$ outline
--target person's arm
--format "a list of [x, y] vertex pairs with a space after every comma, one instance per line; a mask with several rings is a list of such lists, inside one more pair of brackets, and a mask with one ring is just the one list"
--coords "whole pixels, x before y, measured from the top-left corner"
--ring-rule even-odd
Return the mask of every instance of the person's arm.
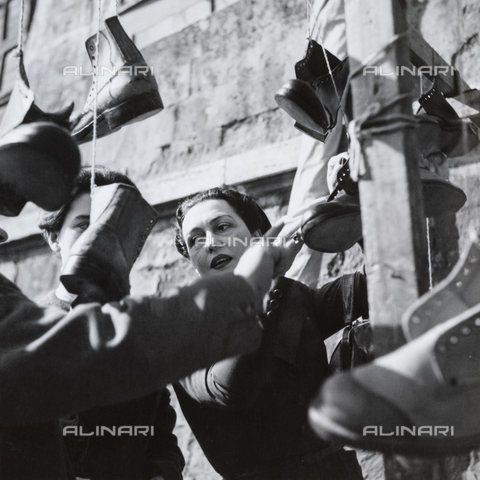
[[157, 407], [154, 425], [154, 436], [150, 439], [148, 448], [147, 469], [147, 478], [150, 480], [183, 480], [182, 472], [185, 465], [185, 459], [178, 445], [177, 438], [173, 432], [176, 421], [176, 413], [170, 402], [170, 392], [166, 387], [160, 394], [160, 400]]
[[197, 371], [179, 382], [188, 395], [202, 405], [222, 409], [238, 410], [250, 407], [258, 396], [269, 374], [273, 360], [271, 342], [264, 339], [262, 346], [254, 353], [246, 355], [241, 355], [218, 362], [208, 368]]
[[204, 279], [177, 292], [168, 298], [126, 298], [122, 304], [107, 304], [102, 307], [98, 304], [80, 305], [68, 314], [57, 309], [42, 309], [25, 297], [13, 284], [0, 275], [0, 425], [36, 423], [97, 405], [105, 405], [125, 401], [143, 396], [212, 363], [231, 356], [254, 351], [260, 343], [261, 331], [256, 318], [257, 297], [246, 280], [240, 277], [226, 274], [213, 279]]
[[344, 327], [345, 323], [344, 296], [346, 285], [345, 278], [348, 277], [353, 280], [353, 301], [352, 320], [361, 316], [368, 317], [367, 279], [365, 274], [357, 272], [353, 274], [346, 275], [324, 285], [319, 289], [313, 291], [313, 299], [314, 303], [315, 317], [324, 338], [327, 338]]

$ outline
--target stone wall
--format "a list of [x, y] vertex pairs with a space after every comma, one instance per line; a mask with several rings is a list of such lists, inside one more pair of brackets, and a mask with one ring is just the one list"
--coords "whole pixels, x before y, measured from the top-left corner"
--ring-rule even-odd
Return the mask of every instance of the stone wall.
[[[210, 186], [236, 184], [255, 195], [273, 221], [285, 212], [300, 140], [289, 117], [277, 108], [272, 96], [283, 83], [294, 75], [293, 65], [303, 56], [306, 15], [305, 0], [239, 0], [181, 30], [142, 48], [145, 58], [153, 66], [165, 106], [162, 113], [143, 122], [126, 127], [116, 134], [97, 142], [96, 162], [126, 171], [140, 187], [148, 200], [156, 206], [162, 217], [148, 241], [132, 273], [132, 293], [166, 294], [175, 286], [186, 284], [195, 277], [192, 267], [173, 248], [170, 222], [175, 202], [183, 196]], [[73, 101], [80, 110], [90, 89], [91, 77], [63, 76], [62, 71], [66, 65], [80, 65], [86, 73], [90, 69], [83, 43], [96, 30], [96, 2], [69, 0], [38, 0], [26, 48], [27, 72], [39, 106], [46, 110], [55, 110]], [[408, 19], [445, 59], [455, 65], [472, 87], [480, 88], [480, 3], [475, 0], [409, 0]], [[3, 220], [15, 241], [1, 247], [0, 271], [16, 282], [31, 298], [39, 298], [57, 285], [61, 265], [41, 240], [35, 227], [36, 209], [29, 205], [18, 219]], [[468, 229], [480, 227], [479, 200], [480, 167], [478, 162], [480, 147], [466, 157], [450, 160], [450, 179], [466, 191], [469, 202], [455, 218], [431, 221], [432, 245], [432, 268], [435, 282], [446, 275], [466, 245]], [[180, 412], [176, 432], [187, 460], [185, 478], [190, 480], [213, 480], [218, 478], [206, 461]], [[324, 255], [320, 281], [326, 281], [361, 265], [363, 258], [356, 248], [344, 254]], [[362, 453], [365, 477], [371, 480], [383, 478], [381, 457]], [[82, 146], [84, 163], [89, 164], [92, 157], [92, 145]], [[478, 474], [476, 457], [472, 455], [468, 474]], [[105, 2], [105, 11], [112, 10], [113, 1]], [[459, 468], [450, 478], [461, 478]], [[449, 172], [445, 164], [437, 168]], [[459, 112], [468, 113], [460, 104]]]

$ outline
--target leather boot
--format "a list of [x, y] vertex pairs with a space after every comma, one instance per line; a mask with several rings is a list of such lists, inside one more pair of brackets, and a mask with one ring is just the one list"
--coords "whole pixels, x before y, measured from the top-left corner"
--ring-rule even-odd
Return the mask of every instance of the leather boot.
[[0, 139], [0, 215], [15, 216], [19, 214], [27, 201], [31, 201], [43, 209], [50, 211], [57, 210], [67, 201], [71, 194], [74, 186], [74, 180], [80, 169], [81, 159], [78, 147], [71, 137], [68, 131], [51, 122], [36, 122], [20, 125]]
[[480, 402], [480, 303], [459, 315], [433, 328], [413, 341], [387, 355], [378, 358], [368, 365], [356, 368], [347, 373], [341, 373], [333, 376], [324, 383], [318, 396], [309, 409], [310, 424], [317, 434], [329, 441], [336, 440], [360, 448], [398, 454], [429, 455], [450, 455], [480, 447], [480, 415], [478, 407]]
[[[351, 179], [348, 159], [338, 168], [331, 168], [330, 161], [341, 161], [344, 154], [340, 154], [329, 160], [329, 172], [336, 176], [336, 181], [326, 178], [332, 193], [324, 203], [317, 204], [306, 212], [302, 218], [301, 226], [303, 240], [312, 249], [327, 253], [332, 253], [344, 251], [350, 248], [362, 238], [360, 201], [358, 193], [358, 184]], [[427, 217], [431, 217], [453, 213], [462, 208], [466, 201], [466, 195], [460, 188], [425, 168], [420, 168], [419, 172], [424, 201], [424, 212]]]
[[419, 102], [424, 113], [417, 114], [417, 119], [421, 120], [420, 126], [417, 130], [417, 146], [425, 157], [433, 153], [440, 152], [451, 157], [455, 157], [464, 155], [471, 151], [479, 142], [478, 133], [478, 127], [472, 123], [461, 119], [453, 108], [446, 100], [438, 89], [435, 81], [430, 90], [420, 97]]
[[347, 82], [349, 72], [348, 57], [341, 61], [333, 54], [313, 40], [310, 40], [305, 57], [295, 65], [296, 77], [311, 84], [315, 90], [319, 99], [327, 114], [326, 119], [327, 124], [326, 133], [332, 130], [336, 123], [337, 115], [343, 96]]
[[70, 125], [69, 119], [74, 107], [73, 103], [60, 111], [50, 113], [42, 111], [39, 107], [34, 104], [34, 93], [30, 88], [23, 61], [23, 53], [20, 52], [18, 75], [0, 126], [0, 137], [2, 137], [13, 129], [22, 124], [41, 121], [47, 121], [55, 123], [64, 128], [69, 129]]
[[[329, 132], [334, 128], [341, 102], [348, 78], [348, 58], [341, 61], [327, 50], [322, 48], [316, 41], [310, 39], [304, 59], [296, 63], [295, 68], [297, 80], [289, 80], [275, 95], [276, 103], [292, 117], [296, 120], [295, 128], [320, 141], [325, 142]], [[313, 96], [313, 92], [316, 92], [317, 100]], [[352, 109], [348, 103], [347, 110]]]
[[129, 292], [129, 277], [130, 271], [157, 219], [157, 212], [144, 199], [135, 187], [119, 183], [94, 188], [90, 218], [90, 225], [73, 245], [68, 259], [63, 269], [60, 279], [68, 291], [79, 296], [76, 303], [83, 303], [87, 301], [112, 301], [120, 299]]
[[275, 94], [275, 100], [278, 106], [296, 120], [295, 128], [324, 143], [326, 135], [322, 133], [327, 131], [329, 124], [327, 121], [328, 115], [312, 87], [306, 82], [297, 79], [293, 79], [284, 84], [282, 88]]
[[95, 79], [82, 112], [71, 134], [79, 144], [92, 139], [93, 131], [94, 110], [95, 98], [97, 98], [97, 136], [100, 138], [118, 130], [125, 125], [143, 120], [163, 110], [163, 105], [156, 80], [140, 52], [126, 33], [119, 22], [118, 17], [114, 16], [105, 20], [105, 29], [100, 31], [99, 46], [99, 52], [96, 52], [96, 33], [86, 41], [86, 46], [93, 68], [95, 64], [95, 58], [98, 54], [97, 96], [95, 96]]
[[415, 339], [437, 325], [444, 322], [453, 317], [476, 305], [480, 299], [480, 242], [476, 239], [470, 243], [469, 247], [446, 278], [435, 286], [431, 291], [422, 296], [409, 307], [403, 316], [402, 323], [405, 337], [409, 340]]

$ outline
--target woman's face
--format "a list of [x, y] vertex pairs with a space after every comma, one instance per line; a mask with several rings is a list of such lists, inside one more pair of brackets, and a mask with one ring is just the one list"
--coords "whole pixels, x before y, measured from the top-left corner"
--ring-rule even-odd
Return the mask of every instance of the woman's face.
[[240, 259], [250, 242], [252, 235], [245, 223], [226, 200], [210, 199], [197, 204], [188, 211], [183, 222], [182, 231], [190, 258], [200, 276], [208, 276], [223, 272], [233, 272]]
[[62, 227], [56, 238], [52, 243], [52, 248], [55, 252], [60, 255], [62, 262], [62, 266], [64, 266], [69, 256], [72, 247], [75, 242], [86, 229], [88, 228], [90, 219], [91, 199], [89, 193], [83, 193], [74, 199], [66, 216], [65, 217]]

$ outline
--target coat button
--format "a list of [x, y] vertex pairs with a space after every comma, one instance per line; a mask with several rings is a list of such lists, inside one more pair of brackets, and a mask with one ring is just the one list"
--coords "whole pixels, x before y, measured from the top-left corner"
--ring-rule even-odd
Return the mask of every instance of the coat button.
[[271, 309], [277, 309], [279, 306], [279, 302], [277, 300], [273, 299], [268, 301], [268, 304]]
[[277, 299], [281, 298], [283, 294], [281, 290], [279, 289], [274, 289], [272, 293], [272, 294], [275, 299]]
[[270, 320], [273, 320], [276, 316], [275, 312], [271, 310], [266, 313], [266, 317]]

